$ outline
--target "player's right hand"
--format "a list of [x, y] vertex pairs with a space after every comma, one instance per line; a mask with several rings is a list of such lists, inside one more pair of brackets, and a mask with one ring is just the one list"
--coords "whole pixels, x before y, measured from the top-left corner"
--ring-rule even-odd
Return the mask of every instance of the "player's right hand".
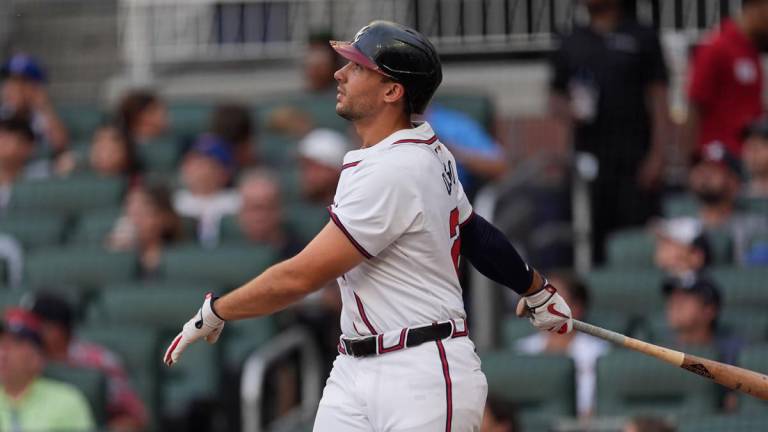
[[564, 334], [568, 333], [573, 329], [573, 325], [570, 308], [563, 298], [558, 294], [556, 289], [545, 280], [543, 288], [536, 292], [521, 298], [517, 308], [517, 315], [523, 317], [527, 316], [535, 328], [542, 330]]
[[171, 366], [178, 361], [179, 358], [188, 345], [202, 338], [211, 344], [215, 343], [218, 339], [224, 326], [225, 321], [218, 316], [212, 308], [212, 304], [216, 299], [212, 293], [207, 293], [203, 304], [198, 313], [194, 316], [183, 326], [182, 330], [174, 339], [166, 351], [163, 360], [166, 365]]

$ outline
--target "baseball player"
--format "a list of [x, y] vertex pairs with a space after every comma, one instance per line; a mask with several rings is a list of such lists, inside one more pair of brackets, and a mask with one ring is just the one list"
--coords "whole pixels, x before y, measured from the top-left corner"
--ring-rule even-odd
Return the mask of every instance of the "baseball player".
[[459, 256], [464, 255], [480, 272], [524, 295], [523, 302], [534, 327], [566, 334], [572, 327], [569, 307], [541, 275], [527, 266], [502, 234], [480, 216], [475, 215], [456, 177], [454, 157], [435, 135], [428, 123], [412, 123], [412, 114], [422, 114], [442, 79], [441, 65], [434, 47], [424, 36], [405, 26], [376, 20], [359, 31], [352, 42], [331, 42], [335, 50], [349, 62], [334, 74], [338, 84], [336, 113], [352, 122], [362, 141], [362, 148], [347, 152], [334, 201], [329, 207], [330, 221], [301, 253], [274, 266], [240, 288], [220, 298], [207, 295], [199, 312], [189, 320], [168, 348], [164, 360], [169, 365], [176, 363], [187, 345], [202, 338], [214, 344], [227, 321], [270, 314], [284, 308], [336, 278], [343, 297], [339, 351], [319, 405], [313, 430], [340, 432], [375, 431], [463, 432], [479, 430], [488, 386], [469, 335], [457, 272]]

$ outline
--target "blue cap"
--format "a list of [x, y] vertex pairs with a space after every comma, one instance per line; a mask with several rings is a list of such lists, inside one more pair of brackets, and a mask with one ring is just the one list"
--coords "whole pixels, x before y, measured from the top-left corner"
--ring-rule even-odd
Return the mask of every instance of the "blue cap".
[[47, 75], [45, 70], [39, 62], [33, 57], [27, 54], [20, 53], [14, 55], [4, 64], [0, 70], [0, 74], [4, 77], [13, 76], [19, 76], [36, 82], [43, 83], [47, 81]]
[[192, 148], [191, 151], [200, 155], [211, 158], [220, 164], [229, 171], [234, 171], [235, 167], [235, 161], [230, 146], [227, 141], [213, 134], [204, 134], [199, 137]]

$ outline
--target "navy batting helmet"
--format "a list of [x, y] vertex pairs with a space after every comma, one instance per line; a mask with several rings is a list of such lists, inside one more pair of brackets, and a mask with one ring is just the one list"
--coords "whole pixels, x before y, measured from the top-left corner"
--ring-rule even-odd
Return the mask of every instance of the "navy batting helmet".
[[393, 22], [379, 20], [372, 22], [359, 31], [352, 42], [330, 41], [333, 48], [344, 58], [376, 71], [400, 83], [404, 86], [410, 111], [417, 114], [422, 114], [442, 80], [441, 64], [435, 48], [427, 38], [415, 30]]

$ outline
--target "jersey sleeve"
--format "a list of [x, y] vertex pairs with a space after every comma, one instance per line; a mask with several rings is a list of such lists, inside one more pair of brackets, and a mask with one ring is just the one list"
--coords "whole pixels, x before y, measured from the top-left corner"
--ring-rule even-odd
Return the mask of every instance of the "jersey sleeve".
[[337, 197], [333, 205], [329, 207], [331, 219], [366, 258], [374, 257], [414, 226], [421, 214], [416, 188], [406, 170], [382, 164], [362, 164], [353, 175], [349, 183]]
[[469, 220], [473, 213], [473, 208], [468, 199], [465, 193], [460, 181], [457, 180], [458, 188], [458, 199], [459, 219], [459, 224], [463, 225]]

